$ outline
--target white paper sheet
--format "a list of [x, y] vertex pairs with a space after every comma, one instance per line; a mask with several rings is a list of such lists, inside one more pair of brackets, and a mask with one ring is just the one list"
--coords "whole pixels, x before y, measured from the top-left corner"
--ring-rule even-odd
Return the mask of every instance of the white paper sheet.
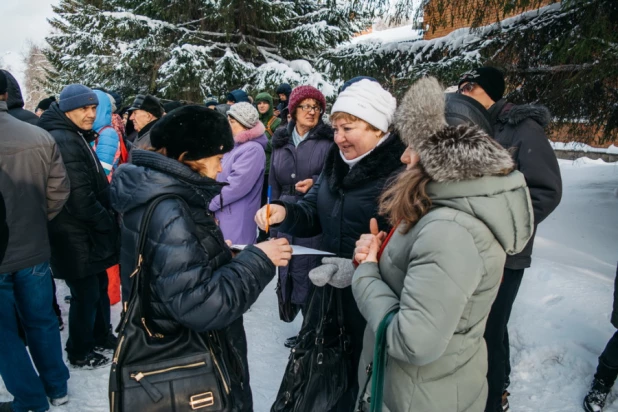
[[[334, 256], [334, 254], [329, 252], [319, 250], [297, 245], [292, 245], [293, 251], [292, 255], [295, 256], [309, 255], [318, 256]], [[237, 250], [239, 251], [244, 249], [248, 245], [232, 245], [230, 248], [233, 250]]]

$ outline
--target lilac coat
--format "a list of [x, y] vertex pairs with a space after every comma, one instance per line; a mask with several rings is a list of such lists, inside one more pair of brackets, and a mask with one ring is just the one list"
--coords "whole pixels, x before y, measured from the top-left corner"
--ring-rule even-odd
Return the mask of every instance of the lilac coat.
[[[320, 123], [310, 131], [308, 135], [296, 148], [293, 143], [292, 134], [296, 122], [292, 122], [284, 127], [279, 127], [273, 136], [272, 143], [273, 148], [269, 180], [269, 184], [272, 189], [272, 201], [277, 200], [286, 202], [295, 203], [302, 199], [304, 195], [295, 190], [295, 184], [303, 180], [311, 178], [316, 182], [321, 171], [328, 153], [333, 143], [333, 131], [330, 126]], [[293, 257], [288, 267], [282, 267], [279, 272], [281, 279], [282, 291], [284, 297], [288, 287], [292, 287], [291, 303], [302, 305], [306, 303], [311, 287], [311, 283], [308, 277], [308, 272], [320, 264], [320, 257], [309, 256]], [[319, 249], [321, 242], [321, 235], [309, 238], [299, 238], [279, 233], [276, 237], [285, 237], [293, 244]], [[291, 275], [292, 285], [287, 284], [287, 276], [288, 270]]]
[[231, 152], [225, 154], [222, 161], [222, 171], [217, 177], [217, 181], [229, 183], [221, 190], [221, 195], [214, 198], [210, 204], [210, 210], [214, 212], [226, 240], [231, 240], [233, 244], [254, 244], [257, 237], [257, 226], [254, 220], [255, 215], [260, 207], [265, 167], [265, 149], [268, 141], [264, 133], [264, 125], [259, 121], [256, 126], [235, 136], [235, 145]]

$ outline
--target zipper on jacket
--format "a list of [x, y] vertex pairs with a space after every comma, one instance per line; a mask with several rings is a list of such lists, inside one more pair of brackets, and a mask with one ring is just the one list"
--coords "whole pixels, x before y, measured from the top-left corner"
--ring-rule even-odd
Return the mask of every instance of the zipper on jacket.
[[176, 370], [198, 368], [196, 367], [205, 366], [207, 362], [201, 361], [203, 362], [199, 362], [191, 364], [179, 366], [176, 366], [158, 370], [147, 372], [139, 372], [130, 375], [131, 378], [138, 382], [145, 377], [165, 373]]
[[91, 147], [81, 133], [78, 133], [86, 145], [88, 150], [93, 158], [97, 172], [98, 174], [99, 170], [99, 163], [94, 152]]

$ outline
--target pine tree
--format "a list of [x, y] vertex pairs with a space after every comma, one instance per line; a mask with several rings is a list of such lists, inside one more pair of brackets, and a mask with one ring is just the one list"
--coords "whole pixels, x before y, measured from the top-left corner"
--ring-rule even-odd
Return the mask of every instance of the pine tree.
[[[344, 78], [360, 74], [375, 76], [400, 96], [406, 90], [409, 84], [421, 76], [429, 74], [439, 77], [446, 85], [454, 84], [462, 73], [475, 66], [486, 64], [502, 68], [506, 74], [508, 99], [516, 103], [539, 103], [548, 106], [554, 117], [554, 127], [568, 127], [572, 139], [587, 142], [599, 137], [601, 141], [615, 141], [618, 137], [618, 0], [566, 0], [501, 21], [505, 16], [542, 5], [542, 0], [424, 0], [417, 15], [424, 17], [424, 26], [429, 25], [431, 30], [449, 26], [455, 17], [464, 19], [470, 23], [471, 29], [460, 29], [442, 38], [405, 43], [374, 43], [343, 46], [323, 54], [318, 67], [328, 68], [333, 76]], [[395, 20], [408, 17], [415, 12], [406, 6], [411, 2], [400, 0], [394, 7], [390, 17]], [[361, 6], [379, 11], [386, 6], [383, 0], [364, 0]], [[497, 23], [480, 27], [488, 19]]]
[[56, 31], [47, 39], [52, 49], [48, 56], [56, 71], [50, 79], [57, 89], [73, 81], [120, 91], [127, 96], [146, 91], [167, 98], [200, 101], [208, 94], [222, 95], [236, 88], [272, 90], [281, 82], [298, 83], [309, 81], [322, 86], [327, 95], [335, 90], [311, 67], [322, 51], [348, 39], [368, 22], [354, 13], [349, 3], [338, 4], [331, 0], [282, 1], [274, 0], [62, 0], [54, 10], [59, 16], [50, 21]]
[[23, 98], [25, 103], [24, 107], [29, 110], [34, 111], [38, 102], [50, 95], [46, 89], [46, 79], [51, 66], [45, 55], [45, 51], [42, 47], [35, 43], [29, 42], [27, 46], [27, 51], [24, 53], [22, 61], [25, 67], [24, 74], [24, 91]]

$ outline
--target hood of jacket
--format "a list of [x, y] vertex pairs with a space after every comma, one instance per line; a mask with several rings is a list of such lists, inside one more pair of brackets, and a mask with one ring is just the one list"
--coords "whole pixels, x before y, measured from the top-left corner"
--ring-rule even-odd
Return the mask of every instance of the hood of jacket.
[[260, 122], [259, 122], [252, 128], [244, 131], [234, 136], [234, 141], [236, 145], [240, 145], [249, 141], [255, 141], [263, 146], [265, 150], [268, 144], [268, 140], [264, 133], [265, 133], [265, 129], [264, 125]]
[[[282, 147], [291, 142], [291, 138], [296, 122], [293, 120], [285, 126], [278, 129], [273, 136], [272, 141], [273, 148], [277, 149]], [[312, 129], [309, 132], [305, 139], [310, 140], [310, 139], [334, 141], [334, 133], [332, 127], [324, 123], [320, 120], [318, 124]]]
[[502, 99], [489, 109], [490, 115], [494, 109], [499, 112], [497, 119], [499, 122], [515, 126], [523, 122], [528, 119], [535, 121], [543, 128], [547, 127], [551, 121], [551, 114], [548, 108], [544, 106], [528, 104], [518, 105], [508, 102], [504, 99]]
[[98, 132], [104, 127], [107, 126], [112, 126], [112, 105], [107, 93], [103, 92], [99, 90], [94, 90], [94, 92], [98, 98], [99, 104], [96, 111], [96, 117], [95, 121], [92, 128]]
[[38, 124], [38, 126], [50, 132], [56, 130], [64, 130], [77, 133], [84, 137], [89, 144], [99, 136], [94, 130], [83, 130], [77, 127], [59, 108], [58, 104], [55, 102], [42, 114]]
[[432, 207], [446, 206], [469, 214], [480, 220], [487, 226], [504, 249], [510, 255], [515, 254], [523, 250], [533, 233], [534, 227], [534, 216], [532, 206], [524, 176], [518, 171], [514, 171], [506, 176], [486, 176], [472, 180], [452, 182], [430, 182], [427, 186], [427, 193], [432, 200]]
[[1, 70], [5, 75], [7, 79], [8, 87], [8, 101], [7, 99], [8, 110], [19, 108], [23, 108], [24, 102], [21, 90], [19, 85], [17, 81], [12, 75], [12, 74], [5, 70]]
[[211, 200], [220, 194], [222, 188], [227, 183], [221, 183], [209, 178], [200, 175], [182, 163], [155, 152], [136, 149], [132, 153], [132, 162], [121, 165], [116, 171], [110, 187], [110, 198], [112, 206], [118, 213], [127, 213], [134, 209], [145, 205], [156, 197], [166, 194], [175, 194], [184, 199], [187, 205], [207, 210]]
[[273, 100], [272, 96], [268, 93], [264, 92], [257, 95], [255, 99], [255, 103], [256, 107], [259, 102], [264, 101], [269, 104], [269, 110], [265, 113], [260, 115], [260, 121], [266, 124], [273, 116], [274, 114]]

